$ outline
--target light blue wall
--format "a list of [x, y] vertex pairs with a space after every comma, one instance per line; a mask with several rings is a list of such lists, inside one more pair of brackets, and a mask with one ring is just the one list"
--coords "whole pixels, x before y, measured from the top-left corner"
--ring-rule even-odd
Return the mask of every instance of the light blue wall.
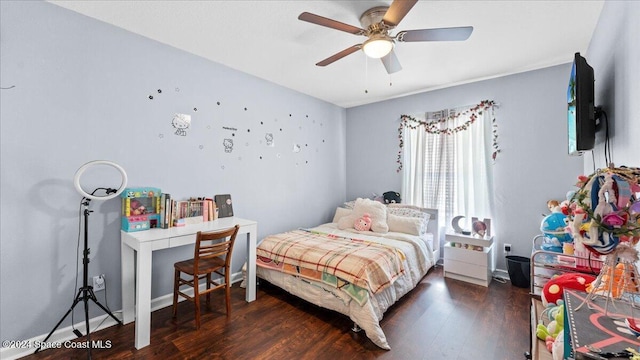
[[[618, 166], [640, 167], [640, 20], [640, 1], [606, 1], [586, 55], [588, 63], [594, 68], [596, 99], [596, 105], [600, 105], [607, 112], [610, 123], [611, 147], [614, 163]], [[596, 168], [602, 168], [607, 166], [604, 159], [604, 131], [598, 134], [594, 155]], [[589, 156], [584, 159], [585, 174], [592, 173], [594, 168], [593, 160]]]
[[571, 66], [567, 64], [539, 70], [433, 91], [348, 109], [347, 116], [347, 199], [393, 190], [401, 190], [402, 174], [396, 172], [397, 162], [399, 116], [474, 104], [485, 99], [494, 100], [500, 104], [496, 112], [500, 152], [493, 166], [494, 174], [495, 212], [492, 224], [497, 244], [497, 268], [506, 269], [502, 243], [512, 243], [512, 254], [528, 257], [531, 253], [531, 240], [538, 233], [543, 213], [547, 212], [546, 201], [550, 199], [563, 200], [582, 170], [582, 158], [567, 155], [566, 122], [566, 92]]
[[[1, 1], [0, 43], [1, 87], [10, 89], [0, 90], [1, 164], [0, 338], [18, 340], [48, 333], [67, 310], [80, 284], [75, 284], [80, 195], [73, 188], [72, 179], [77, 169], [89, 160], [104, 159], [115, 161], [127, 170], [130, 186], [156, 186], [178, 198], [231, 193], [236, 216], [258, 220], [258, 237], [302, 226], [309, 226], [330, 220], [337, 205], [345, 200], [345, 113], [344, 109], [211, 62], [48, 3], [31, 1]], [[104, 301], [104, 292], [97, 292], [98, 299], [116, 311], [121, 308], [120, 275], [119, 200], [93, 201], [89, 227], [91, 255], [90, 276], [106, 273], [108, 298]], [[185, 247], [177, 251], [162, 251], [154, 255], [152, 297], [172, 293], [172, 262], [192, 256], [192, 249]], [[185, 136], [175, 135], [171, 122], [174, 113], [191, 114], [192, 123]], [[237, 271], [244, 261], [245, 244], [238, 243], [233, 260]], [[107, 171], [101, 186], [118, 187], [119, 176]], [[231, 154], [224, 151], [223, 138], [232, 138], [235, 144]], [[266, 145], [265, 133], [274, 133], [274, 147]], [[77, 307], [75, 322], [83, 321], [82, 306]], [[91, 306], [91, 317], [105, 314], [95, 306]], [[302, 146], [299, 154], [292, 151], [294, 144]]]

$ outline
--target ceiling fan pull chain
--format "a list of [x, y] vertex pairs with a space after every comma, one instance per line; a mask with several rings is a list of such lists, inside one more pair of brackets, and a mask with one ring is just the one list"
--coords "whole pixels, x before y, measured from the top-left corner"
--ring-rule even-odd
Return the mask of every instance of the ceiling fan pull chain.
[[366, 56], [364, 56], [365, 64], [365, 80], [364, 78], [365, 86], [365, 93], [368, 94], [368, 57]]

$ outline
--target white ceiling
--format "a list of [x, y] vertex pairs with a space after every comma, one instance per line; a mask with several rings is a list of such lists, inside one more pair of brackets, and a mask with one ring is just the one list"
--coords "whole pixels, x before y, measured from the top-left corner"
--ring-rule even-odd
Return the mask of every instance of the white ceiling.
[[360, 27], [359, 18], [364, 11], [374, 6], [389, 5], [392, 1], [194, 1], [115, 1], [109, 0], [61, 1], [50, 2], [250, 74], [346, 108], [424, 91], [571, 62], [574, 52], [585, 53], [603, 5], [603, 0], [580, 1], [576, 0], [446, 1], [419, 1], [391, 34], [401, 30], [462, 26], [474, 26], [474, 31], [468, 40], [460, 42], [397, 43], [395, 50], [403, 69], [392, 75], [387, 74], [380, 60], [368, 59], [359, 51], [322, 68], [314, 64], [350, 46], [361, 43], [367, 38], [297, 20], [298, 15], [305, 11]]

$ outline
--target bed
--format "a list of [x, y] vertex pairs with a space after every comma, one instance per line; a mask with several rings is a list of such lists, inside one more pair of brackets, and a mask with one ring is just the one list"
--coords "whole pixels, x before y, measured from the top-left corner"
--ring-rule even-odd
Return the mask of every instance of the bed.
[[[333, 222], [306, 229], [298, 229], [265, 237], [257, 247], [257, 276], [277, 286], [294, 295], [321, 307], [346, 315], [354, 322], [355, 327], [362, 328], [373, 343], [384, 349], [391, 348], [379, 323], [387, 309], [416, 286], [438, 259], [439, 251], [439, 234], [437, 210], [397, 204], [385, 205], [369, 199], [358, 199], [336, 209]], [[371, 231], [357, 231], [352, 224], [365, 213], [372, 218]]]

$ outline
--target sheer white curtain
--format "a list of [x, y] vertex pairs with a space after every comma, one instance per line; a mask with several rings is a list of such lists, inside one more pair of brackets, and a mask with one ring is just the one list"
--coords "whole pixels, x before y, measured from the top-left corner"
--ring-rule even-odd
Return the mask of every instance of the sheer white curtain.
[[465, 215], [470, 221], [470, 217], [491, 218], [493, 204], [491, 163], [492, 155], [492, 130], [493, 108], [484, 109], [480, 112], [470, 110], [474, 107], [464, 107], [412, 116], [415, 121], [411, 124], [405, 123], [403, 130], [403, 182], [402, 193], [407, 203], [425, 207], [439, 208], [441, 224], [447, 224], [454, 215]]

